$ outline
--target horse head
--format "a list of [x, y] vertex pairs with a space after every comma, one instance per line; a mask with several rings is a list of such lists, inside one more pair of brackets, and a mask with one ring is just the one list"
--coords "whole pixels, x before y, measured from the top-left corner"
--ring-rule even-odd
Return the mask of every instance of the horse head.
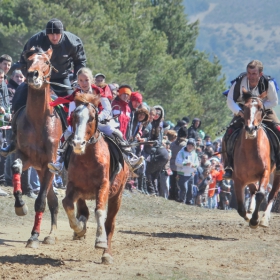
[[74, 132], [74, 137], [72, 141], [73, 152], [77, 154], [85, 154], [86, 144], [94, 143], [99, 139], [94, 137], [97, 131], [98, 121], [98, 105], [100, 101], [99, 95], [92, 93], [86, 93], [88, 94], [77, 92], [74, 99], [76, 107], [72, 114], [73, 119], [72, 121], [72, 125]]
[[254, 96], [252, 93], [247, 91], [243, 88], [243, 98], [245, 102], [243, 107], [244, 117], [244, 125], [246, 133], [246, 139], [255, 139], [257, 135], [257, 132], [262, 122], [263, 118], [265, 114], [265, 110], [263, 104], [263, 99], [267, 96], [267, 92], [263, 92], [262, 94], [258, 96]]
[[51, 72], [53, 68], [50, 61], [51, 56], [52, 56], [53, 51], [50, 47], [45, 53], [41, 48], [37, 47], [32, 47], [32, 48], [24, 53], [24, 56], [27, 62], [27, 70], [28, 68], [27, 79], [28, 85], [35, 89], [39, 89], [45, 84], [46, 80], [50, 78]]

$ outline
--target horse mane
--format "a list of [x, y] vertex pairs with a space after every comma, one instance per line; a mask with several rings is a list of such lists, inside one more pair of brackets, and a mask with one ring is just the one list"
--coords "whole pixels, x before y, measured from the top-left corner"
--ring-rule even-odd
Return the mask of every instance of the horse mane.
[[96, 106], [97, 108], [100, 101], [100, 97], [94, 90], [93, 93], [85, 93], [77, 92], [75, 96], [74, 100], [77, 106], [83, 103], [90, 103]]
[[30, 50], [27, 50], [23, 52], [23, 55], [26, 61], [30, 56], [32, 56], [34, 54], [43, 54], [44, 52], [42, 48], [38, 46], [36, 47], [33, 46]]

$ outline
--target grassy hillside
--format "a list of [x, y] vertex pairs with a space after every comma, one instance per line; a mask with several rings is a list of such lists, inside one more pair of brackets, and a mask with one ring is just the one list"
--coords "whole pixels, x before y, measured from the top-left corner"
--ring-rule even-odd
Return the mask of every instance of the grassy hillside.
[[279, 15], [280, 1], [272, 0], [265, 2], [261, 2], [257, 0], [244, 1], [238, 0], [199, 0], [197, 1], [189, 0], [184, 1], [186, 12], [190, 21], [199, 19], [200, 23], [200, 33], [197, 42], [197, 49], [205, 51], [211, 56], [217, 56], [221, 62], [223, 69], [228, 81], [232, 79], [241, 72], [245, 70], [246, 64], [253, 59], [259, 59], [264, 63], [265, 73], [270, 74], [280, 81], [280, 61], [278, 57], [280, 41], [280, 20]]

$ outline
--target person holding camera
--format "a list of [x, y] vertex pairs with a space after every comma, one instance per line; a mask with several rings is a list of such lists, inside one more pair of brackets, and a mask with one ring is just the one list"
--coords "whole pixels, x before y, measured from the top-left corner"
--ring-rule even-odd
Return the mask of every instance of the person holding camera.
[[194, 182], [194, 174], [196, 170], [199, 165], [199, 161], [196, 151], [195, 153], [196, 142], [194, 138], [189, 138], [186, 146], [181, 149], [178, 153], [176, 157], [175, 163], [177, 167], [177, 173], [179, 177], [178, 184], [180, 189], [179, 194], [179, 201], [188, 204], [192, 204], [192, 186]]
[[208, 197], [208, 207], [209, 209], [213, 209], [217, 208], [217, 203], [218, 199], [217, 198], [217, 194], [219, 194], [219, 182], [223, 180], [223, 177], [224, 171], [220, 162], [219, 158], [215, 157], [211, 157], [213, 158], [210, 158], [211, 166], [210, 174], [212, 178], [212, 182], [209, 184]]

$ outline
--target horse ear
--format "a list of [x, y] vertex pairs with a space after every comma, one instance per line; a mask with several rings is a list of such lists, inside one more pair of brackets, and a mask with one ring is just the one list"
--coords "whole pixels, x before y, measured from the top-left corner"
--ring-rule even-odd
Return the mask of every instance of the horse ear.
[[267, 91], [264, 91], [259, 97], [259, 98], [264, 99], [266, 96], [267, 98]]
[[53, 51], [54, 50], [50, 47], [45, 53], [49, 58], [50, 59], [52, 55]]
[[32, 61], [35, 57], [37, 54], [36, 53], [27, 58], [28, 60]]

